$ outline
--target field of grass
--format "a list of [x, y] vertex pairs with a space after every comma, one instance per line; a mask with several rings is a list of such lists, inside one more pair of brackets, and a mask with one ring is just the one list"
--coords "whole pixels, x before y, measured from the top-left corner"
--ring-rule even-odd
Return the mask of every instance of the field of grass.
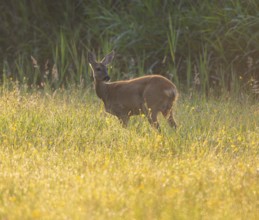
[[0, 219], [143, 219], [259, 219], [259, 147], [259, 105], [246, 100], [237, 101], [230, 97], [220, 100], [212, 99], [206, 100], [181, 96], [176, 107], [176, 116], [179, 126], [177, 131], [169, 128], [161, 117], [163, 129], [161, 135], [152, 129], [143, 117], [132, 118], [128, 129], [123, 129], [116, 118], [104, 113], [102, 104], [91, 90], [70, 89], [52, 94], [36, 92], [27, 93], [17, 88], [10, 90], [2, 88], [0, 102]]
[[[193, 219], [259, 219], [259, 74], [258, 14], [259, 0], [197, 1], [182, 0], [176, 1], [138, 0], [133, 1], [105, 0], [90, 1], [84, 0], [42, 1], [10, 0], [0, 4], [0, 128], [0, 220], [23, 219]], [[99, 59], [112, 50], [117, 51], [110, 73], [112, 80], [133, 78], [145, 74], [162, 74], [174, 82], [180, 91], [180, 97], [175, 109], [179, 127], [175, 132], [160, 116], [162, 133], [156, 132], [143, 116], [132, 118], [127, 129], [122, 128], [117, 119], [105, 113], [101, 102], [89, 86], [93, 81], [87, 59], [89, 51], [95, 52]]]

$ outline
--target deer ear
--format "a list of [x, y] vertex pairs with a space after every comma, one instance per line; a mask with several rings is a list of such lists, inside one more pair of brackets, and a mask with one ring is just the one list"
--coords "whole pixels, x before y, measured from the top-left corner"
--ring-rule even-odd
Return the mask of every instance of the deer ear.
[[105, 56], [101, 62], [103, 64], [106, 66], [107, 65], [113, 60], [115, 53], [116, 52], [112, 51], [110, 53]]
[[90, 52], [88, 54], [88, 62], [91, 64], [95, 64], [96, 62], [96, 57], [94, 53]]

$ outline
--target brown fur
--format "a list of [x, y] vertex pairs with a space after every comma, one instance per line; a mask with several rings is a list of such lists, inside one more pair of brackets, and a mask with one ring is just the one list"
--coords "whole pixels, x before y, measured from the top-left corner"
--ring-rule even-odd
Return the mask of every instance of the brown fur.
[[106, 56], [101, 62], [96, 62], [94, 54], [90, 53], [88, 59], [94, 74], [95, 85], [95, 89], [98, 96], [104, 103], [106, 111], [118, 117], [121, 122], [126, 126], [130, 116], [134, 115], [145, 114], [152, 125], [159, 129], [159, 125], [157, 121], [157, 114], [160, 112], [167, 118], [170, 125], [176, 127], [176, 123], [173, 117], [173, 104], [177, 97], [177, 90], [175, 85], [170, 81], [164, 77], [159, 75], [150, 75], [129, 80], [112, 82], [106, 82], [109, 78], [106, 67], [112, 60], [115, 52], [112, 52]]

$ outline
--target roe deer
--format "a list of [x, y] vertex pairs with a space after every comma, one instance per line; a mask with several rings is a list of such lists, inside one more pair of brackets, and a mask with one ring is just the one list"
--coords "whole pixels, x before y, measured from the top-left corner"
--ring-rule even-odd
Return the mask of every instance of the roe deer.
[[145, 114], [148, 119], [149, 123], [159, 130], [160, 130], [159, 124], [156, 117], [160, 111], [167, 119], [170, 126], [176, 128], [176, 123], [174, 119], [172, 106], [178, 95], [176, 87], [173, 83], [164, 77], [159, 75], [150, 75], [128, 80], [112, 82], [107, 82], [111, 79], [108, 75], [107, 66], [114, 58], [114, 50], [104, 57], [101, 62], [97, 62], [94, 54], [90, 52], [88, 56], [88, 60], [93, 73], [96, 94], [104, 103], [106, 111], [118, 117], [118, 118], [126, 127], [130, 116], [134, 115]]

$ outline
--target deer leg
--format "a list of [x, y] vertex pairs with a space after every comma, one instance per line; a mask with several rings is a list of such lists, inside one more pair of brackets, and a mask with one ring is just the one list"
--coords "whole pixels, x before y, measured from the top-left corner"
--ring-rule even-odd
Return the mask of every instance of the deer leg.
[[123, 127], [127, 127], [129, 119], [129, 116], [125, 115], [127, 116], [122, 116], [118, 117], [119, 119], [119, 120], [123, 126]]
[[159, 131], [161, 131], [160, 125], [159, 124], [157, 120], [157, 116], [158, 112], [156, 111], [154, 111], [150, 113], [148, 117], [148, 120], [151, 125]]
[[150, 124], [159, 131], [161, 131], [160, 126], [157, 120], [157, 117], [158, 111], [154, 109], [147, 107], [149, 106], [145, 103], [144, 105], [143, 103], [142, 110], [143, 112], [146, 116]]
[[175, 121], [172, 110], [170, 110], [168, 119], [167, 120], [170, 126], [175, 128], [176, 130], [177, 126], [177, 123]]

